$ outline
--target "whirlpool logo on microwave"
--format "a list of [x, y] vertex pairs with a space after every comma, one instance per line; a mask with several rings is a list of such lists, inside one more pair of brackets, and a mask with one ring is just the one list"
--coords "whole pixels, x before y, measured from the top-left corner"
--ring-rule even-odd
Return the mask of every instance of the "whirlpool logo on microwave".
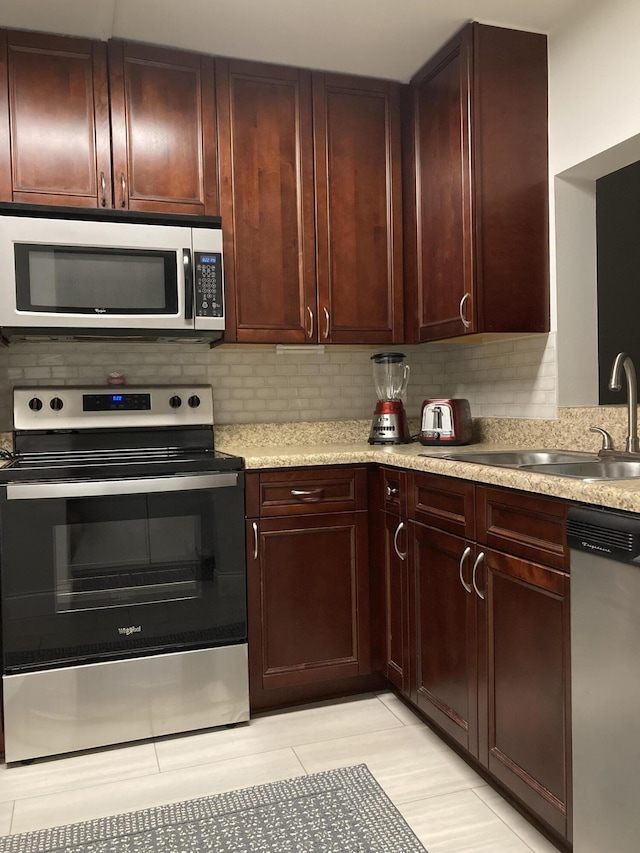
[[117, 629], [119, 634], [129, 636], [136, 633], [141, 633], [141, 625], [137, 625], [139, 626], [120, 627]]

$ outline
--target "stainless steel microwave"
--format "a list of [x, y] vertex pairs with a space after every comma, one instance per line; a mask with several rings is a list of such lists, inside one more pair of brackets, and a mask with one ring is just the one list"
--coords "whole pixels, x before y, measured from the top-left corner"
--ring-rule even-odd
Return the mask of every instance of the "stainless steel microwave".
[[0, 325], [5, 341], [37, 338], [168, 339], [216, 342], [224, 332], [224, 288], [221, 223], [219, 218], [41, 207], [0, 204]]

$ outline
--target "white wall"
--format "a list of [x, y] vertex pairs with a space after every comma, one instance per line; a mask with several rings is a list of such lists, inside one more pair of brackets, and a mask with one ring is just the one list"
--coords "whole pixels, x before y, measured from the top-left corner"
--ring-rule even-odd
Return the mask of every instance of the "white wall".
[[552, 245], [552, 296], [557, 308], [558, 402], [560, 406], [597, 405], [598, 390], [595, 222], [595, 179], [640, 159], [640, 3], [636, 0], [604, 0], [588, 8], [561, 31], [551, 34], [549, 42], [550, 96], [550, 150]]

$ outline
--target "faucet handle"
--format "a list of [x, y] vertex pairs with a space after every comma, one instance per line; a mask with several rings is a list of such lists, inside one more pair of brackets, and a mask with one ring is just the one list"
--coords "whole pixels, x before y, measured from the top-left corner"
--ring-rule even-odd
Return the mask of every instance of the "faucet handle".
[[589, 429], [590, 432], [599, 433], [602, 437], [602, 446], [600, 452], [613, 450], [613, 441], [611, 436], [609, 432], [601, 427], [595, 426], [591, 426]]

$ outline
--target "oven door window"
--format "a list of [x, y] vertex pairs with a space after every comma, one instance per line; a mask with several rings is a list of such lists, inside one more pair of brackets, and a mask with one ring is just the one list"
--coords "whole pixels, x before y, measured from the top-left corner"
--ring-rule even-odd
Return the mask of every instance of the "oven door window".
[[90, 502], [77, 500], [68, 502], [66, 521], [53, 527], [53, 543], [56, 611], [87, 610], [202, 597], [202, 585], [213, 577], [215, 558], [213, 543], [206, 541], [199, 511], [166, 517], [155, 513], [152, 499], [147, 497], [147, 513], [138, 512], [139, 517], [132, 517], [130, 512], [123, 517], [118, 502]]
[[177, 256], [175, 251], [100, 248], [84, 247], [80, 248], [32, 244], [15, 244], [16, 296], [18, 310], [28, 312], [119, 315], [146, 314], [178, 314], [177, 268]]

